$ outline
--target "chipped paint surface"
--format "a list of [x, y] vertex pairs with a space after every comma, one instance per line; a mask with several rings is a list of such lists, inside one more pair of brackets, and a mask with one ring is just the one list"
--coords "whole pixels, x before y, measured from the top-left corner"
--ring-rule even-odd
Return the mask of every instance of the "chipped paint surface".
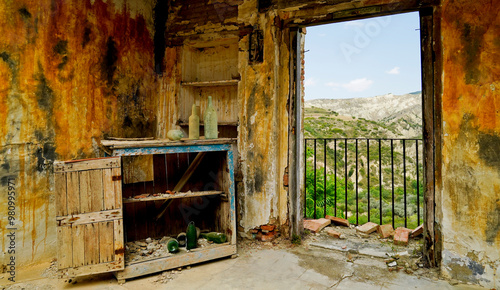
[[0, 143], [0, 175], [2, 182], [0, 188], [0, 212], [2, 217], [0, 231], [2, 252], [0, 260], [1, 265], [10, 257], [6, 250], [7, 195], [6, 178], [13, 177], [16, 185], [17, 203], [16, 261], [18, 266], [52, 260], [55, 256], [56, 251], [52, 161], [92, 157], [102, 155], [97, 143], [105, 136], [133, 137], [154, 136], [156, 132], [156, 117], [154, 97], [157, 89], [153, 67], [153, 27], [152, 8], [154, 1], [48, 1], [1, 1], [0, 6]]
[[442, 13], [443, 69], [443, 120], [446, 124], [443, 134], [443, 164], [442, 205], [438, 206], [442, 213], [443, 256], [442, 269], [445, 274], [456, 279], [474, 282], [490, 288], [497, 288], [500, 284], [500, 278], [497, 274], [500, 267], [500, 104], [500, 96], [494, 88], [498, 87], [500, 78], [500, 66], [496, 60], [500, 58], [500, 17], [492, 1], [474, 1], [457, 0], [443, 2]]

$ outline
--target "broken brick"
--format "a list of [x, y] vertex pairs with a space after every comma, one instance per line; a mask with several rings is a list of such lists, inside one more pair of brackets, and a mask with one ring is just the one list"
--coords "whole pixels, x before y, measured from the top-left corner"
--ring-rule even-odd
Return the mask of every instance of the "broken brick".
[[262, 235], [260, 240], [263, 242], [268, 242], [273, 240], [277, 237], [277, 233], [273, 231], [270, 232], [266, 234]]
[[379, 234], [380, 238], [385, 239], [383, 238], [387, 238], [394, 234], [394, 230], [391, 224], [386, 224], [378, 227], [377, 231]]
[[411, 230], [401, 227], [400, 227], [396, 229], [394, 235], [394, 244], [398, 245], [402, 245], [406, 246], [408, 244], [409, 236]]
[[320, 231], [331, 223], [331, 220], [323, 218], [321, 218], [319, 219], [304, 220], [303, 222], [304, 228], [309, 230], [314, 233], [316, 233]]
[[260, 230], [267, 231], [273, 231], [275, 229], [275, 225], [263, 225], [259, 227], [262, 229]]
[[350, 225], [349, 221], [346, 219], [336, 217], [328, 215], [326, 215], [325, 218], [331, 220], [332, 223], [338, 225], [349, 227]]
[[333, 237], [335, 238], [339, 238], [341, 237], [341, 233], [338, 232], [332, 229], [328, 229], [327, 232], [328, 235]]
[[251, 229], [250, 232], [252, 234], [257, 234], [259, 232], [258, 229]]
[[378, 224], [372, 222], [368, 222], [363, 225], [356, 228], [357, 231], [367, 234], [369, 234], [373, 232], [377, 231], [377, 230], [379, 226]]
[[411, 232], [410, 236], [413, 238], [414, 238], [422, 234], [423, 232], [423, 224], [422, 224], [419, 226]]

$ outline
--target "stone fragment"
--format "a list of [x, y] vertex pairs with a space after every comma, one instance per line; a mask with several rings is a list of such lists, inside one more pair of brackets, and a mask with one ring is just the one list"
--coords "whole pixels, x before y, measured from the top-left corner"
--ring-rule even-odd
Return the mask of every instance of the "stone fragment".
[[325, 218], [331, 220], [332, 223], [336, 225], [339, 225], [349, 227], [350, 225], [349, 221], [346, 219], [336, 217], [328, 215], [326, 215]]
[[394, 244], [398, 245], [402, 245], [406, 246], [408, 244], [409, 236], [411, 230], [401, 227], [400, 227], [396, 229], [394, 235]]
[[139, 241], [137, 241], [135, 242], [137, 246], [142, 247], [147, 247], [147, 243]]
[[150, 243], [152, 242], [152, 239], [150, 238], [148, 238], [144, 241], [149, 244]]
[[392, 267], [393, 267], [397, 266], [397, 262], [395, 261], [388, 263], [387, 266]]
[[423, 224], [422, 224], [419, 226], [411, 232], [410, 236], [413, 238], [414, 238], [422, 234], [423, 232]]
[[341, 237], [341, 233], [338, 232], [332, 229], [328, 229], [327, 232], [328, 235], [339, 239]]
[[367, 234], [369, 234], [373, 232], [377, 231], [377, 230], [379, 226], [378, 224], [372, 222], [368, 222], [363, 225], [356, 228], [357, 231]]
[[303, 225], [304, 223], [304, 228], [309, 230], [314, 233], [316, 233], [320, 231], [331, 223], [331, 220], [323, 218], [319, 218], [321, 219], [304, 220]]
[[391, 224], [386, 224], [378, 227], [377, 231], [380, 237], [380, 238], [384, 239], [389, 237], [394, 234], [394, 230]]

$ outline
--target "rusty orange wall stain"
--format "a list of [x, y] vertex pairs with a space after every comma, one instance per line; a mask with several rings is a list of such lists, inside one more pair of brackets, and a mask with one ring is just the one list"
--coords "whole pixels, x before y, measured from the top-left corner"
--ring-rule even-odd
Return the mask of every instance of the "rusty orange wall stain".
[[[131, 3], [137, 6], [134, 0], [120, 1], [119, 7], [112, 1], [94, 0], [75, 1], [48, 0], [44, 1], [13, 1], [0, 3], [0, 152], [0, 177], [15, 176], [18, 195], [18, 217], [21, 221], [18, 239], [20, 265], [54, 257], [55, 218], [52, 214], [54, 204], [50, 202], [53, 184], [51, 165], [53, 161], [97, 156], [102, 154], [96, 146], [104, 136], [131, 137], [156, 136], [156, 106], [158, 87], [158, 78], [154, 71], [154, 49], [151, 13], [130, 10]], [[153, 1], [140, 1], [144, 11], [149, 11], [153, 5]], [[5, 230], [3, 226], [0, 235], [5, 236]], [[1, 207], [0, 211], [4, 217], [5, 209]], [[2, 239], [2, 251], [6, 249]]]

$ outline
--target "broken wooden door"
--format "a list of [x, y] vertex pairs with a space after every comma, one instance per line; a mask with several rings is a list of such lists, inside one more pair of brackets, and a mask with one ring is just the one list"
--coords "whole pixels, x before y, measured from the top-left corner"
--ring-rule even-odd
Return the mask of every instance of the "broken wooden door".
[[121, 172], [121, 157], [104, 158], [58, 162], [54, 163], [56, 203], [57, 236], [58, 242], [58, 263], [61, 276], [72, 277], [120, 270], [124, 270], [124, 247]]

